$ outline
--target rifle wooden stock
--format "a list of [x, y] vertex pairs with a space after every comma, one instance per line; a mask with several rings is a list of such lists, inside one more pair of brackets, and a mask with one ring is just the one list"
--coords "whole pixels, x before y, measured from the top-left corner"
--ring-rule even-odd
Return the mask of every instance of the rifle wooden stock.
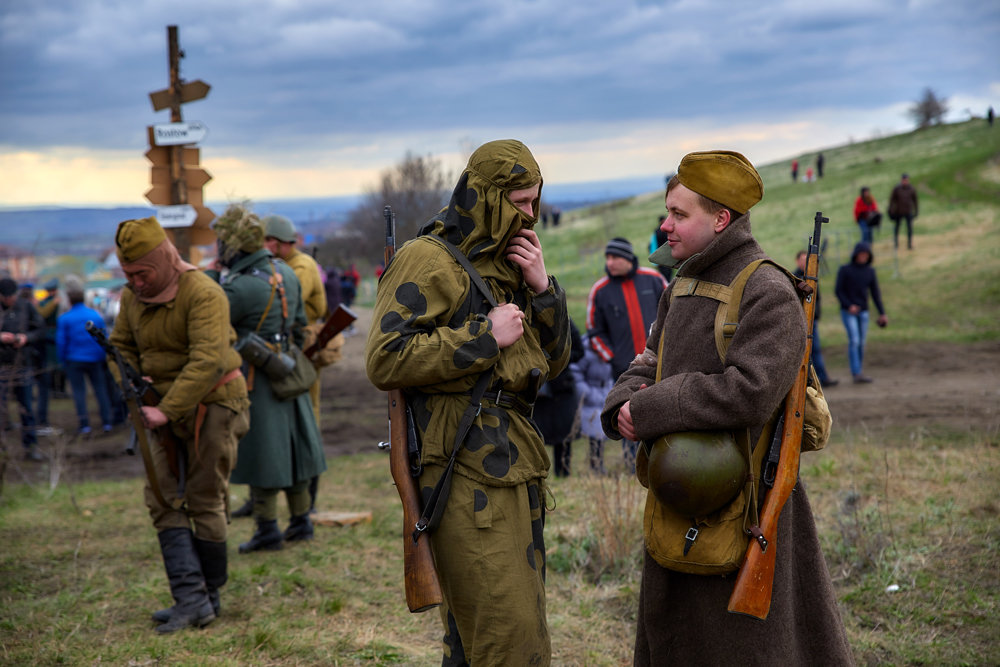
[[816, 212], [814, 233], [810, 244], [804, 278], [808, 294], [804, 306], [807, 334], [807, 343], [794, 384], [785, 399], [784, 426], [781, 436], [780, 454], [774, 485], [766, 494], [760, 517], [760, 531], [765, 541], [763, 548], [759, 539], [751, 539], [729, 600], [728, 611], [765, 619], [768, 614], [771, 602], [776, 561], [778, 521], [782, 510], [798, 481], [799, 465], [806, 399], [816, 298], [818, 286], [819, 242], [822, 223], [829, 220]]
[[[428, 610], [441, 604], [443, 598], [429, 542], [429, 535], [415, 532], [416, 525], [422, 514], [421, 500], [417, 483], [410, 471], [408, 439], [408, 426], [405, 397], [400, 389], [388, 391], [388, 413], [390, 429], [390, 471], [403, 507], [403, 550], [405, 595], [408, 609], [414, 613]], [[385, 205], [386, 242], [384, 258], [386, 269], [395, 253], [394, 222], [391, 207]]]
[[416, 482], [410, 473], [409, 458], [407, 443], [407, 421], [405, 399], [400, 390], [391, 390], [389, 396], [390, 442], [390, 470], [403, 507], [404, 578], [406, 602], [410, 612], [421, 612], [440, 605], [443, 599], [429, 543], [429, 536], [415, 533], [415, 528], [422, 512], [421, 501]]
[[315, 341], [307, 348], [303, 352], [306, 357], [311, 360], [315, 355], [327, 345], [331, 339], [351, 325], [357, 318], [356, 314], [343, 304], [339, 304], [335, 311], [331, 314], [318, 333]]

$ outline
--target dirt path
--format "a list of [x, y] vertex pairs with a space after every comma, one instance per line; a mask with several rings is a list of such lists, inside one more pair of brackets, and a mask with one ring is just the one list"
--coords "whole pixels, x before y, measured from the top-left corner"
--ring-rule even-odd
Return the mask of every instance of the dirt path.
[[[831, 348], [824, 351], [830, 375], [841, 380], [840, 384], [825, 391], [838, 429], [855, 428], [916, 432], [920, 428], [970, 429], [994, 434], [1000, 433], [1000, 342], [961, 345], [926, 343], [883, 345], [873, 340], [866, 351], [865, 372], [876, 379], [873, 384], [855, 385], [850, 382], [845, 350]], [[346, 339], [344, 360], [323, 370], [322, 433], [327, 457], [374, 451], [379, 440], [387, 439], [385, 395], [369, 383], [364, 372], [364, 348], [371, 312], [357, 307], [356, 333]], [[63, 449], [64, 473], [73, 481], [143, 475], [141, 458], [122, 456], [127, 431], [120, 430], [88, 439], [57, 437], [45, 438], [42, 447], [50, 456]], [[6, 433], [7, 448], [15, 455], [6, 474], [9, 482], [31, 479], [42, 482], [49, 478], [48, 466], [21, 462], [16, 431]], [[58, 423], [71, 432], [73, 419], [69, 400], [65, 399]]]

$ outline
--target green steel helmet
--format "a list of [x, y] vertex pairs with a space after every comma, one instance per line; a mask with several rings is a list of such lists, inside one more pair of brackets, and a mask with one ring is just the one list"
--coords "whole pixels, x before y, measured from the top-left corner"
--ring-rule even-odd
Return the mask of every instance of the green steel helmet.
[[704, 517], [723, 507], [734, 498], [745, 485], [749, 464], [729, 431], [690, 431], [663, 435], [648, 446], [648, 487], [660, 503], [686, 517]]
[[270, 215], [263, 218], [262, 221], [265, 227], [265, 233], [266, 237], [272, 237], [278, 239], [279, 241], [293, 243], [297, 241], [297, 233], [294, 225], [292, 221], [284, 216], [274, 215]]

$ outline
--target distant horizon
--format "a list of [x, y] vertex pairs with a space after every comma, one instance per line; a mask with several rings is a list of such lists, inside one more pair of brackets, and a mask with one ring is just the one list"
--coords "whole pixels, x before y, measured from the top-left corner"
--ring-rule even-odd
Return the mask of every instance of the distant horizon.
[[[665, 174], [655, 176], [651, 175], [614, 178], [610, 179], [560, 183], [545, 182], [543, 188], [543, 201], [562, 200], [586, 195], [588, 188], [599, 191], [594, 195], [601, 199], [615, 198], [614, 193], [623, 192], [622, 197], [648, 192], [665, 185]], [[14, 205], [0, 204], [0, 212], [56, 211], [61, 210], [106, 210], [143, 208], [153, 210], [157, 207], [144, 200], [139, 202], [113, 202], [105, 203], [83, 202], [73, 202], [58, 204]], [[251, 201], [255, 206], [286, 203], [329, 202], [360, 202], [368, 193], [321, 196], [305, 196], [269, 197]], [[204, 203], [213, 210], [227, 207], [231, 201], [211, 200]], [[648, 184], [651, 189], [638, 192], [630, 192], [641, 186], [638, 184]]]

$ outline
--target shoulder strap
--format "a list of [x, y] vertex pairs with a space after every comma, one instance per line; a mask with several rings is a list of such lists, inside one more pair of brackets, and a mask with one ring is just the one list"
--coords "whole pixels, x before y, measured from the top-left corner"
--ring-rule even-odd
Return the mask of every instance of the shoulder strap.
[[[271, 285], [271, 290], [268, 302], [254, 331], [255, 333], [259, 331], [272, 305], [276, 292], [280, 294], [280, 298], [282, 306], [282, 331], [286, 331], [286, 326], [288, 314], [287, 304], [282, 277], [275, 264], [271, 262], [271, 268], [272, 272], [266, 281]], [[254, 269], [253, 275], [259, 277], [263, 277], [258, 269]]]
[[744, 289], [751, 275], [763, 264], [772, 265], [791, 277], [786, 269], [770, 259], [758, 259], [748, 264], [733, 280], [728, 286], [687, 277], [676, 277], [672, 286], [670, 298], [671, 303], [677, 298], [692, 296], [700, 296], [720, 301], [717, 309], [714, 328], [716, 347], [720, 360], [724, 360], [732, 338], [735, 334], [738, 327], [739, 311]]
[[491, 306], [497, 308], [498, 304], [491, 291], [478, 272], [473, 266], [467, 257], [455, 246], [447, 240], [435, 235], [427, 235], [426, 238], [439, 243], [447, 249], [458, 263], [463, 267], [470, 277], [470, 278]]

